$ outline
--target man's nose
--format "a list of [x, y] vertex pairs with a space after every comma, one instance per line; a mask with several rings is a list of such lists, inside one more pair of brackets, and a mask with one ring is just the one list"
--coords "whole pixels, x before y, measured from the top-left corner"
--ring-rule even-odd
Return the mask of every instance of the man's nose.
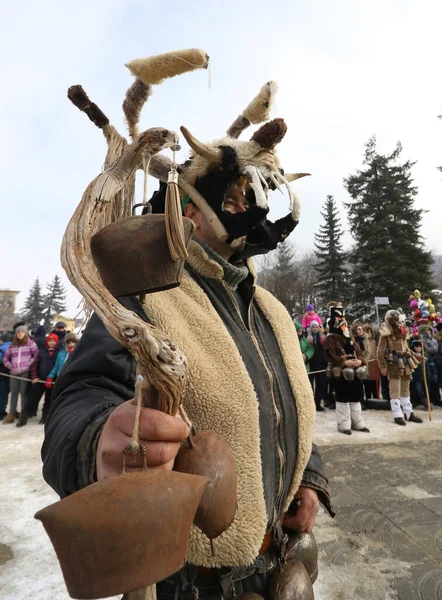
[[239, 213], [246, 212], [247, 208], [243, 203], [240, 202], [235, 205], [235, 213]]

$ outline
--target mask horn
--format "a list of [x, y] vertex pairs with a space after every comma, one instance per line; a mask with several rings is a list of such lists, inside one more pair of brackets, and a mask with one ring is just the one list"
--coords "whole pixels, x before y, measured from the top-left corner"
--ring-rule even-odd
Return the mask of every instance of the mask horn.
[[311, 174], [309, 173], [284, 173], [284, 177], [288, 182], [292, 182], [303, 177], [307, 176], [311, 176]]
[[189, 146], [193, 149], [195, 153], [205, 158], [211, 162], [221, 162], [222, 158], [222, 152], [220, 149], [212, 147], [201, 142], [191, 134], [189, 130], [185, 127], [181, 125], [180, 129]]

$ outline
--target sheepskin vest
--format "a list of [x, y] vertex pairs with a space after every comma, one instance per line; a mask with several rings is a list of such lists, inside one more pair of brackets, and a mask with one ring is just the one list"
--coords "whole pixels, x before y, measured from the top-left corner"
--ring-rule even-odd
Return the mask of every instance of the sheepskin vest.
[[[189, 274], [184, 272], [180, 287], [146, 297], [144, 308], [149, 319], [179, 345], [188, 359], [188, 379], [183, 404], [188, 415], [199, 431], [214, 430], [223, 436], [235, 456], [238, 479], [238, 507], [234, 522], [229, 529], [214, 541], [215, 557], [212, 556], [209, 541], [203, 533], [194, 526], [191, 533], [186, 560], [190, 563], [207, 567], [250, 565], [257, 556], [266, 532], [267, 519], [262, 478], [258, 400], [252, 382], [234, 341], [205, 293]], [[264, 289], [257, 287], [254, 299], [275, 332], [296, 402], [298, 421], [298, 445], [297, 464], [284, 510], [288, 508], [298, 488], [311, 453], [315, 411], [312, 393], [293, 323], [284, 306]], [[219, 264], [211, 260], [199, 244], [190, 242], [188, 264], [204, 278], [223, 279], [223, 269]]]

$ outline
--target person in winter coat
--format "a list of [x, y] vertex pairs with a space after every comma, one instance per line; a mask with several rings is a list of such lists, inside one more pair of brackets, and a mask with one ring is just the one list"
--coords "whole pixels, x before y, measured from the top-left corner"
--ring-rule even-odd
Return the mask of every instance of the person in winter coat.
[[408, 347], [405, 326], [400, 312], [395, 310], [388, 310], [385, 316], [385, 326], [382, 330], [377, 352], [378, 363], [383, 376], [388, 375], [389, 381], [390, 403], [395, 423], [403, 426], [407, 424], [403, 417], [409, 422], [422, 423], [421, 419], [414, 414], [410, 398], [410, 382], [412, 373], [422, 359]]
[[310, 360], [314, 353], [314, 349], [311, 343], [307, 339], [304, 335], [302, 324], [298, 322], [294, 322], [295, 326], [297, 332], [301, 350], [306, 369], [309, 374], [310, 370]]
[[424, 347], [426, 354], [430, 357], [435, 357], [438, 353], [438, 342], [434, 335], [433, 330], [431, 325], [423, 325], [419, 328], [419, 332], [423, 339]]
[[[442, 406], [437, 370], [435, 365], [424, 350], [424, 359], [416, 368], [413, 372], [410, 387], [410, 395], [413, 406], [421, 403], [427, 410], [427, 400], [423, 370], [423, 362], [425, 362], [425, 372], [430, 402], [437, 406]], [[411, 350], [422, 357], [422, 344], [420, 339], [416, 339], [411, 342]]]
[[308, 334], [307, 340], [311, 345], [314, 351], [310, 363], [310, 367], [313, 372], [309, 376], [314, 392], [315, 405], [317, 411], [325, 411], [324, 407], [321, 404], [322, 399], [326, 405], [328, 401], [328, 380], [326, 372], [327, 362], [324, 353], [324, 343], [325, 337], [321, 330], [320, 324], [316, 321], [311, 321], [310, 325], [307, 330]]
[[9, 383], [9, 378], [3, 375], [9, 374], [9, 369], [5, 366], [3, 362], [3, 358], [8, 348], [11, 344], [11, 336], [9, 333], [5, 333], [1, 336], [0, 353], [0, 419], [3, 419], [6, 415], [6, 409], [7, 405], [10, 386]]
[[30, 369], [38, 353], [38, 348], [34, 341], [29, 338], [27, 328], [25, 325], [17, 327], [14, 337], [10, 346], [7, 350], [3, 359], [4, 365], [9, 369], [11, 374], [21, 378], [21, 379], [10, 378], [10, 400], [9, 413], [3, 419], [3, 424], [9, 424], [15, 422], [15, 414], [17, 407], [19, 393], [21, 397], [21, 406], [23, 410], [26, 405], [26, 394]]
[[[365, 332], [361, 323], [356, 322], [352, 324], [351, 330], [351, 334], [354, 340], [358, 345], [363, 354], [364, 361], [367, 366], [367, 376], [368, 374], [368, 366], [370, 358], [370, 348], [368, 340]], [[367, 379], [363, 379], [363, 386], [361, 397], [361, 405], [364, 410], [366, 409], [364, 393], [365, 386]]]
[[51, 332], [51, 333], [55, 333], [58, 337], [59, 341], [59, 348], [63, 348], [65, 337], [67, 334], [66, 323], [60, 321], [55, 324], [54, 328]]
[[362, 381], [359, 377], [359, 372], [361, 377], [366, 375], [364, 369], [365, 363], [364, 354], [351, 336], [347, 326], [344, 309], [341, 303], [331, 302], [329, 306], [330, 314], [328, 322], [329, 332], [324, 343], [325, 358], [331, 363], [333, 382], [333, 389], [336, 401], [336, 414], [338, 431], [347, 435], [351, 435], [352, 431], [369, 432], [362, 415], [361, 399], [362, 395]]
[[316, 321], [322, 328], [322, 322], [320, 318], [317, 314], [314, 309], [314, 307], [311, 303], [306, 306], [306, 309], [302, 319], [302, 326], [306, 332], [307, 329], [310, 325], [312, 321]]
[[51, 371], [47, 374], [46, 379], [45, 385], [46, 389], [52, 389], [55, 380], [60, 374], [63, 367], [65, 363], [68, 359], [77, 345], [78, 341], [77, 337], [72, 333], [68, 333], [65, 338], [63, 348], [59, 348], [58, 354], [55, 362]]
[[49, 334], [45, 341], [45, 346], [40, 348], [36, 358], [31, 367], [30, 377], [32, 383], [28, 391], [26, 405], [22, 411], [20, 418], [16, 426], [21, 427], [27, 424], [28, 419], [36, 415], [38, 410], [38, 405], [43, 394], [45, 394], [45, 399], [40, 424], [45, 423], [45, 418], [48, 412], [51, 400], [52, 388], [46, 388], [44, 382], [55, 364], [58, 352], [58, 344], [59, 342], [57, 334]]
[[442, 321], [436, 325], [434, 333], [434, 337], [438, 344], [438, 353], [435, 357], [434, 360], [436, 367], [438, 375], [439, 382], [439, 386], [442, 387]]
[[[287, 531], [296, 529], [306, 542], [314, 525], [320, 497], [328, 505], [328, 488], [317, 450], [311, 443], [315, 414], [312, 393], [295, 328], [288, 312], [270, 293], [257, 285], [252, 266], [237, 255], [227, 243], [219, 241], [210, 223], [193, 203], [187, 203], [183, 213], [196, 224], [194, 239], [190, 242], [180, 287], [147, 295], [142, 303], [134, 296], [119, 297], [118, 301], [144, 321], [159, 325], [170, 340], [178, 340], [188, 360], [189, 369], [182, 401], [188, 416], [198, 430], [214, 430], [225, 438], [235, 456], [238, 475], [238, 505], [234, 525], [216, 540], [216, 563], [211, 556], [207, 539], [195, 528], [191, 531], [196, 542], [188, 547], [186, 568], [157, 585], [157, 599], [186, 597], [183, 580], [189, 576], [201, 600], [226, 600], [241, 593], [239, 589], [264, 595], [268, 577], [276, 570], [268, 561], [273, 551], [263, 547], [263, 540], [281, 531], [283, 523]], [[78, 345], [66, 363], [55, 385], [51, 408], [47, 419], [42, 453], [44, 479], [63, 497], [102, 478], [121, 472], [121, 454], [132, 433], [135, 408], [133, 404], [136, 362], [128, 350], [112, 337], [96, 314], [91, 317]], [[182, 440], [188, 436], [189, 429], [181, 419], [143, 406], [140, 417], [141, 442], [147, 447], [148, 464], [153, 467], [171, 469]], [[249, 204], [240, 186], [223, 184], [226, 171], [221, 167], [218, 171], [202, 176], [199, 181], [213, 200], [235, 222], [237, 217], [248, 218]], [[203, 589], [202, 567], [209, 573], [209, 589]], [[217, 189], [212, 183], [214, 176], [218, 182]], [[224, 592], [219, 588], [222, 576]]]
[[365, 338], [368, 351], [368, 367], [367, 378], [364, 382], [365, 399], [367, 400], [371, 398], [377, 399], [378, 395], [376, 381], [376, 375], [379, 380], [379, 374], [377, 362], [377, 344], [374, 331], [371, 325], [368, 324], [364, 326]]
[[45, 348], [46, 346], [46, 339], [47, 333], [45, 325], [41, 325], [37, 327], [34, 338], [33, 338], [39, 349], [41, 348]]

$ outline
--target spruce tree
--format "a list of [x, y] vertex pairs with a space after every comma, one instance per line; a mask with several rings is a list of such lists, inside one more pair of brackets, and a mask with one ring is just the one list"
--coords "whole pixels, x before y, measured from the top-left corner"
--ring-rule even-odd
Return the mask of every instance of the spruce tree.
[[324, 309], [329, 301], [340, 301], [347, 302], [349, 294], [347, 283], [348, 274], [345, 265], [346, 257], [341, 240], [343, 233], [337, 208], [334, 199], [332, 195], [327, 195], [326, 200], [320, 213], [324, 220], [320, 227], [319, 232], [315, 234], [315, 241], [316, 269], [318, 273], [318, 282], [316, 286], [318, 298], [321, 305]]
[[423, 212], [413, 206], [418, 189], [413, 185], [411, 170], [415, 163], [408, 161], [400, 162], [402, 148], [400, 141], [391, 154], [382, 155], [377, 152], [375, 136], [367, 142], [363, 169], [345, 179], [344, 184], [352, 200], [346, 204], [351, 230], [355, 243], [351, 252], [353, 300], [352, 313], [361, 318], [374, 317], [374, 297], [379, 296], [388, 296], [392, 308], [407, 307], [409, 292], [417, 288], [427, 295], [432, 287], [431, 267], [432, 263], [431, 254], [425, 250], [420, 230]]
[[40, 283], [37, 277], [24, 304], [23, 314], [27, 322], [32, 330], [35, 330], [38, 326], [43, 318], [43, 296], [42, 296]]
[[58, 275], [55, 275], [51, 283], [47, 285], [47, 292], [44, 297], [43, 303], [44, 307], [43, 314], [44, 312], [45, 326], [48, 327], [51, 325], [51, 320], [54, 315], [59, 314], [67, 309], [66, 302], [66, 292]]
[[278, 245], [276, 250], [269, 256], [265, 257], [263, 268], [259, 275], [259, 283], [274, 295], [287, 309], [292, 315], [294, 308], [294, 297], [296, 282], [298, 278], [295, 266], [294, 255], [294, 248], [290, 242], [287, 240]]

